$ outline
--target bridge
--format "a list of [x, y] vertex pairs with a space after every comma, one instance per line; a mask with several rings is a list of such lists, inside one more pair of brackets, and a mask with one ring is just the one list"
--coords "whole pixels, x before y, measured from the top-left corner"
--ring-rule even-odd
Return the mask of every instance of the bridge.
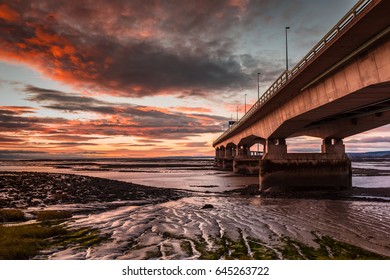
[[[343, 139], [390, 123], [390, 0], [361, 0], [345, 15], [295, 67], [281, 75], [240, 120], [235, 123], [213, 142], [216, 153], [215, 158], [216, 165], [236, 173], [259, 174], [261, 191], [273, 191], [293, 189], [347, 189], [352, 187], [351, 162], [346, 154]], [[314, 136], [322, 139], [321, 153], [287, 153], [286, 139], [297, 136]], [[262, 152], [254, 152], [249, 149], [257, 144], [262, 146]]]

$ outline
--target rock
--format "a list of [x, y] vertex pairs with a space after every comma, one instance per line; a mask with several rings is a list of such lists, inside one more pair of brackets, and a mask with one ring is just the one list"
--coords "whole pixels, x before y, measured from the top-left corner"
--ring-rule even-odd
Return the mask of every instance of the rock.
[[254, 195], [258, 194], [259, 189], [259, 185], [257, 184], [252, 184], [240, 190], [241, 195]]
[[214, 206], [210, 204], [206, 204], [200, 209], [210, 209], [214, 208]]

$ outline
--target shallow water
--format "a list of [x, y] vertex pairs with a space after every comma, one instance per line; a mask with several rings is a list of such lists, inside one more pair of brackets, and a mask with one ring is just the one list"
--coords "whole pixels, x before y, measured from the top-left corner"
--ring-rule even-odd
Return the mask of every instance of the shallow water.
[[388, 162], [387, 161], [381, 162], [370, 161], [366, 161], [364, 162], [354, 162], [352, 163], [352, 167], [358, 168], [362, 168], [380, 170], [390, 170], [390, 166]]
[[[149, 164], [164, 165], [161, 167], [151, 167], [139, 168], [139, 162], [110, 162], [111, 166], [115, 163], [115, 168], [110, 168], [102, 170], [92, 165], [82, 165], [83, 169], [94, 169], [97, 171], [86, 170], [82, 170], [81, 165], [77, 162], [69, 168], [57, 168], [54, 166], [45, 166], [46, 162], [16, 162], [2, 162], [0, 165], [0, 171], [23, 171], [38, 172], [59, 173], [98, 177], [134, 183], [149, 186], [164, 188], [171, 188], [205, 192], [205, 191], [220, 192], [246, 186], [250, 184], [258, 184], [258, 176], [247, 176], [235, 175], [231, 172], [215, 170], [212, 169], [213, 162], [203, 160], [187, 162], [182, 160], [174, 162], [164, 162], [158, 161], [149, 161], [144, 164]], [[194, 167], [169, 167], [168, 164], [190, 164]], [[94, 164], [107, 164], [107, 162], [91, 162]], [[130, 168], [131, 164], [137, 165], [137, 168]], [[58, 162], [59, 167], [65, 162]], [[121, 164], [126, 167], [120, 168]], [[52, 161], [48, 164], [55, 164]]]
[[[241, 239], [245, 242], [254, 239], [272, 249], [280, 258], [280, 240], [286, 236], [305, 243], [311, 246], [319, 246], [314, 242], [315, 234], [328, 235], [347, 243], [354, 244], [366, 249], [390, 257], [390, 242], [389, 238], [390, 226], [390, 207], [389, 203], [302, 200], [264, 199], [257, 197], [246, 198], [240, 197], [210, 196], [197, 196], [155, 205], [122, 207], [108, 212], [82, 217], [71, 223], [71, 227], [92, 227], [110, 235], [112, 239], [92, 249], [69, 248], [50, 255], [50, 259], [146, 259], [150, 258], [167, 259], [195, 259], [200, 256], [200, 252], [196, 250], [195, 242], [204, 242], [204, 246], [211, 251], [216, 250], [218, 243], [225, 235], [234, 240]], [[189, 252], [183, 249], [182, 243], [191, 244], [192, 248]], [[211, 209], [201, 209], [205, 203], [215, 206]]]
[[[203, 192], [207, 191], [212, 192], [222, 192], [226, 190], [243, 187], [250, 184], [259, 184], [258, 176], [249, 176], [235, 175], [231, 172], [227, 171], [212, 170], [213, 161], [204, 159], [187, 161], [185, 160], [173, 160], [169, 161], [152, 159], [143, 161], [91, 161], [89, 166], [87, 162], [50, 161], [22, 162], [0, 162], [0, 171], [21, 171], [42, 172], [71, 174], [98, 177], [134, 183], [153, 187], [183, 189]], [[390, 180], [389, 176], [353, 176], [352, 180], [353, 186], [365, 188], [390, 187]], [[352, 162], [353, 168], [363, 168], [381, 170], [386, 170], [390, 169], [388, 162]], [[169, 167], [170, 164], [187, 164], [193, 167]], [[143, 164], [148, 165], [156, 164], [162, 166], [142, 167], [138, 167]], [[111, 166], [110, 168], [100, 169], [98, 165]], [[56, 166], [63, 166], [64, 162], [68, 168], [56, 168]], [[137, 166], [132, 169], [131, 165]]]
[[353, 187], [354, 186], [366, 188], [389, 188], [390, 186], [390, 176], [357, 176], [352, 178]]

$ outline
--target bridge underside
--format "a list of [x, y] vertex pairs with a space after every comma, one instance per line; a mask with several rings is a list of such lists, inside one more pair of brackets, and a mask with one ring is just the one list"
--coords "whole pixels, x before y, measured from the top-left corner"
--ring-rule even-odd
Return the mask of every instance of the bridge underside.
[[[220, 137], [214, 144], [216, 151], [216, 161], [223, 161], [229, 152], [231, 164], [224, 167], [231, 167], [235, 172], [252, 174], [258, 172], [260, 176], [260, 186], [263, 191], [273, 191], [297, 189], [346, 189], [351, 188], [351, 163], [346, 154], [343, 139], [390, 123], [390, 31], [387, 27], [385, 35], [351, 58], [345, 61], [343, 65], [336, 68], [320, 70], [314, 63], [311, 67], [320, 73], [318, 77], [311, 80], [305, 80], [305, 74], [302, 74], [302, 79], [293, 79], [288, 85], [283, 88], [260, 109], [253, 113], [251, 117], [234, 130]], [[301, 154], [295, 154], [287, 153], [286, 139], [298, 136], [310, 136], [322, 138], [321, 153]], [[257, 144], [262, 146], [262, 153], [253, 154], [249, 149]]]
[[[323, 105], [307, 111], [285, 121], [271, 134], [265, 137], [258, 136], [254, 133], [263, 134], [256, 124], [251, 130], [253, 134], [243, 137], [236, 145], [233, 138], [225, 147], [222, 145], [217, 147], [216, 162], [220, 162], [219, 166], [237, 173], [246, 174], [260, 174], [260, 185], [262, 191], [273, 191], [323, 189], [347, 189], [352, 187], [352, 180], [351, 163], [346, 154], [343, 139], [349, 136], [382, 126], [390, 123], [390, 82], [386, 82], [367, 87], [329, 102]], [[311, 136], [321, 138], [323, 142], [320, 153], [307, 153], [297, 154], [287, 153], [286, 137]], [[249, 151], [252, 146], [255, 151], [257, 146], [257, 152]]]
[[390, 123], [390, 82], [370, 86], [333, 101], [331, 101], [324, 105], [292, 118], [281, 124], [270, 136], [272, 138], [281, 138], [301, 136], [310, 136], [322, 138], [334, 138], [341, 139], [361, 133]]

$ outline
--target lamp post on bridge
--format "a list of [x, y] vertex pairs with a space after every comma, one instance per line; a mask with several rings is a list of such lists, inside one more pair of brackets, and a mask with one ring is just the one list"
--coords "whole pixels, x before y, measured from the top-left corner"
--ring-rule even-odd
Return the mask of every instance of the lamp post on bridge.
[[289, 67], [288, 64], [288, 29], [290, 29], [290, 27], [286, 26], [285, 29], [285, 36], [286, 50], [285, 48], [286, 54], [286, 72], [287, 72]]
[[260, 97], [260, 88], [259, 79], [260, 73], [257, 73], [258, 83], [257, 82], [258, 94], [258, 101]]
[[245, 115], [247, 111], [246, 110], [246, 98], [247, 94], [246, 93], [244, 97], [245, 111]]

